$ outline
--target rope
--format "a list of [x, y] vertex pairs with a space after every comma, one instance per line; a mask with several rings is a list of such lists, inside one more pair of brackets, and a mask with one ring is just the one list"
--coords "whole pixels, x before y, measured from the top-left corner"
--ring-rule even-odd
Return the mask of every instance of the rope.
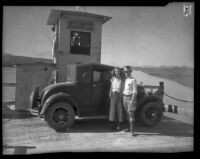
[[164, 96], [165, 94], [166, 96], [175, 100], [181, 101], [184, 102], [193, 103], [193, 101], [188, 101], [180, 99], [175, 98], [169, 95], [164, 92]]

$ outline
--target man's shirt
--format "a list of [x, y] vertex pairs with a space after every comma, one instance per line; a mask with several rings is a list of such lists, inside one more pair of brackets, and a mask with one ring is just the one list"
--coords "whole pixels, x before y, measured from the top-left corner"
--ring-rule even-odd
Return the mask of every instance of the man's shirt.
[[124, 95], [128, 95], [137, 94], [137, 86], [136, 79], [135, 79], [132, 77], [128, 77], [127, 79], [126, 77], [125, 84], [125, 85], [123, 93]]

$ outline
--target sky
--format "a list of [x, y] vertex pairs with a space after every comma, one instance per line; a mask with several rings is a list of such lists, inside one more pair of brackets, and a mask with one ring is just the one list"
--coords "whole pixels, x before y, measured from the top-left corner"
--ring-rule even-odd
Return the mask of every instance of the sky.
[[[184, 16], [183, 9], [184, 3], [180, 2], [175, 3], [170, 3], [166, 6], [162, 7], [146, 7], [130, 6], [124, 7], [116, 6], [118, 7], [106, 6], [101, 7], [90, 6], [80, 7], [80, 11], [85, 11], [91, 13], [108, 16], [113, 18], [103, 24], [102, 31], [101, 56], [101, 63], [118, 66], [130, 65], [133, 66], [151, 66], [174, 65], [179, 66], [183, 65], [192, 66], [194, 65], [194, 3], [189, 3], [192, 7], [190, 16]], [[3, 53], [9, 53], [15, 55], [46, 58], [52, 59], [51, 49], [52, 47], [52, 37], [51, 26], [47, 26], [47, 20], [50, 13], [51, 9], [56, 9], [76, 11], [76, 6], [65, 6], [61, 7], [53, 6], [3, 6]]]

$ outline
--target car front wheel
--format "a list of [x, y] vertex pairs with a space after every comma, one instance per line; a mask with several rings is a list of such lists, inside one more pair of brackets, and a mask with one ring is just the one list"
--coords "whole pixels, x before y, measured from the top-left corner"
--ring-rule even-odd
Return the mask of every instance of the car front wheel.
[[140, 115], [142, 121], [145, 125], [150, 126], [156, 126], [161, 120], [163, 115], [162, 108], [158, 103], [154, 102], [150, 102], [146, 104], [145, 104], [141, 110]]
[[50, 106], [45, 117], [47, 122], [49, 126], [57, 131], [65, 130], [69, 127], [73, 125], [75, 117], [75, 112], [73, 108], [70, 104], [62, 102], [58, 102], [60, 103], [54, 103], [54, 104]]

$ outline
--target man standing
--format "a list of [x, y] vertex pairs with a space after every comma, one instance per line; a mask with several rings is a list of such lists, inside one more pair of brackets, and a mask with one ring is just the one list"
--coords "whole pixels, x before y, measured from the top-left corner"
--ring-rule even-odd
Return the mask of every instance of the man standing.
[[137, 89], [137, 85], [136, 81], [131, 75], [132, 70], [130, 66], [125, 66], [124, 69], [125, 77], [126, 77], [124, 86], [123, 95], [123, 102], [126, 112], [128, 120], [128, 125], [129, 123], [128, 129], [125, 130], [125, 132], [131, 132], [131, 136], [137, 136], [134, 130], [133, 129], [135, 119], [134, 116], [134, 112], [136, 109], [136, 101]]

